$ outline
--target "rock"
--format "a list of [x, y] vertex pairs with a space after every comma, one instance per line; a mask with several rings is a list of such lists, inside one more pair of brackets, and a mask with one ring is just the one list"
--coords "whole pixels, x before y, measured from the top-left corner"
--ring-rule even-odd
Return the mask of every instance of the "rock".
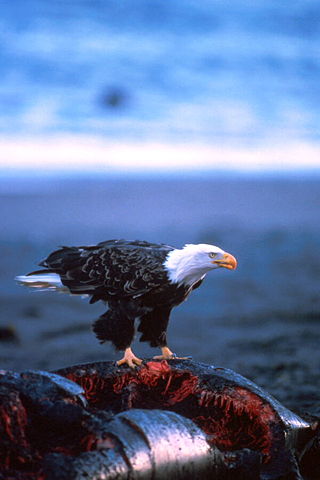
[[10, 326], [1, 326], [0, 329], [0, 342], [13, 342], [17, 343], [19, 342], [19, 338], [17, 333], [14, 327]]

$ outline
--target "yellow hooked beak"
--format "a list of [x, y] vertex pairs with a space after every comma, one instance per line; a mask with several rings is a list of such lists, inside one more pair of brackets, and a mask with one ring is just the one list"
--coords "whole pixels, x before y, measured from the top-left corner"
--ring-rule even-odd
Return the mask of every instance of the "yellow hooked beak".
[[236, 258], [232, 255], [228, 253], [225, 253], [222, 258], [223, 259], [217, 260], [213, 260], [211, 263], [219, 265], [221, 267], [222, 267], [233, 270], [237, 268], [237, 262]]

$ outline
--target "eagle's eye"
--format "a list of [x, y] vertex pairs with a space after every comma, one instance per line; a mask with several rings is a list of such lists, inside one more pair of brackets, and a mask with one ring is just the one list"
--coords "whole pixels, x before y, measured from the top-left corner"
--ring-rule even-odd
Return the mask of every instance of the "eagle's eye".
[[217, 255], [217, 253], [211, 252], [209, 254], [210, 259], [211, 258], [215, 258]]

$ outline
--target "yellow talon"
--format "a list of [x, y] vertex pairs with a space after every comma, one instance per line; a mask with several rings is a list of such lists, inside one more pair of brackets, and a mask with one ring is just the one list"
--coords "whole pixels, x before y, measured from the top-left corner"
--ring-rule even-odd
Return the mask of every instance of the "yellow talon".
[[137, 366], [141, 365], [143, 361], [139, 358], [135, 356], [130, 347], [128, 347], [125, 351], [123, 358], [116, 362], [118, 366], [120, 366], [124, 364], [127, 364], [130, 368], [134, 368]]
[[173, 359], [182, 360], [190, 359], [192, 357], [178, 357], [166, 346], [161, 348], [162, 354], [162, 355], [152, 357], [155, 359], [158, 360], [169, 360]]

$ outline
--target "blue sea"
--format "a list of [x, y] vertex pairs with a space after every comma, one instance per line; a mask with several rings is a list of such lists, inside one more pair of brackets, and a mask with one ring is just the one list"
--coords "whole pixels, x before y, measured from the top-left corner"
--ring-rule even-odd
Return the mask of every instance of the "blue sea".
[[[91, 322], [104, 312], [106, 307], [101, 303], [89, 305], [88, 300], [61, 294], [30, 291], [15, 284], [14, 277], [37, 269], [37, 263], [60, 245], [85, 245], [113, 238], [139, 239], [172, 244], [178, 248], [187, 243], [209, 243], [219, 246], [239, 259], [236, 272], [221, 269], [208, 274], [201, 288], [197, 289], [184, 304], [174, 309], [169, 330], [169, 344], [178, 354], [191, 355], [197, 360], [231, 367], [275, 389], [278, 384], [283, 399], [298, 394], [297, 382], [314, 392], [304, 399], [312, 403], [319, 385], [320, 298], [319, 293], [320, 263], [320, 182], [319, 178], [297, 178], [227, 177], [205, 174], [197, 177], [147, 176], [124, 177], [15, 179], [0, 182], [0, 204], [2, 208], [0, 238], [1, 263], [0, 326], [13, 325], [20, 342], [0, 346], [0, 365], [4, 368], [21, 368], [25, 365], [36, 368], [55, 368], [69, 364], [117, 357], [110, 345], [99, 345], [90, 329]], [[136, 342], [134, 346], [136, 353], [145, 357], [156, 354], [155, 350]]]
[[250, 0], [63, 0], [17, 0], [1, 3], [0, 35], [1, 41], [0, 64], [0, 132], [3, 136], [36, 136], [66, 133], [88, 134], [114, 140], [196, 141], [210, 144], [217, 142], [254, 144], [301, 139], [312, 142], [319, 142], [320, 108], [320, 4], [318, 0], [269, 0], [262, 2]]

